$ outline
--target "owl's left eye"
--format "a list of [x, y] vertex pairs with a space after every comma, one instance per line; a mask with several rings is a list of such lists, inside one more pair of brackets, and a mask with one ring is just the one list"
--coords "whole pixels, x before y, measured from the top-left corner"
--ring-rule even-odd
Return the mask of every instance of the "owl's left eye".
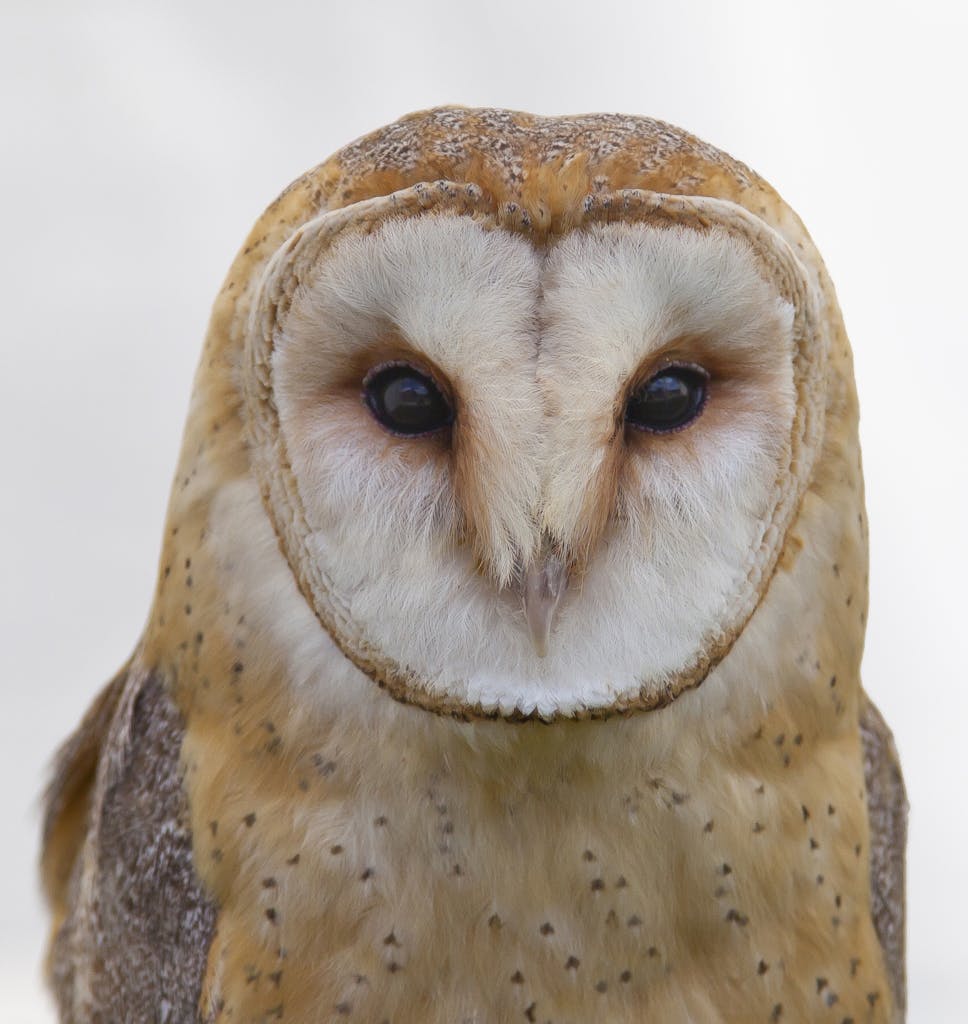
[[671, 365], [658, 372], [635, 390], [628, 398], [625, 411], [625, 419], [632, 427], [652, 433], [667, 433], [679, 430], [688, 425], [700, 415], [706, 402], [709, 375], [702, 367], [691, 365]]
[[393, 433], [405, 436], [417, 436], [437, 431], [453, 422], [453, 413], [449, 403], [431, 378], [409, 364], [399, 363], [376, 367], [368, 373], [363, 383], [363, 398], [375, 419]]

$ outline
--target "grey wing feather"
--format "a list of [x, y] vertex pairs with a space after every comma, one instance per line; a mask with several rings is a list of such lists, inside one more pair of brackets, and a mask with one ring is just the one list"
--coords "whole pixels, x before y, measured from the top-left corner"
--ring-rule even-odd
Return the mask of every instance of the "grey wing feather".
[[184, 723], [160, 678], [127, 669], [102, 694], [76, 734], [62, 749], [49, 793], [43, 866], [56, 921], [49, 959], [50, 978], [64, 1024], [99, 1021], [133, 1024], [184, 1024], [198, 1020], [198, 1003], [217, 910], [196, 877], [180, 757]]
[[891, 982], [899, 1021], [903, 1021], [906, 1008], [905, 944], [905, 857], [908, 805], [902, 773], [892, 734], [878, 710], [866, 695], [862, 695], [860, 721], [871, 845], [870, 854], [871, 912]]

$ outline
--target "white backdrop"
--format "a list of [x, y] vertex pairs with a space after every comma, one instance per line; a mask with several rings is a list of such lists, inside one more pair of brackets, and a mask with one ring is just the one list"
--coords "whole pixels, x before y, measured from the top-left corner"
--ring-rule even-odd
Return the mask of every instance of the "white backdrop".
[[968, 889], [961, 877], [968, 839], [963, 794], [968, 685], [954, 649], [964, 627], [968, 329], [963, 239], [968, 225], [964, 199], [967, 18], [962, 3], [741, 0], [455, 3], [451, 0], [327, 3], [165, 0], [3, 0], [0, 9], [0, 201], [6, 242], [0, 248], [3, 307], [0, 386], [3, 446], [0, 772], [4, 832], [0, 860], [0, 1020], [49, 1023], [53, 1015], [38, 981], [44, 922], [35, 875], [39, 795], [49, 754], [132, 647], [147, 613], [169, 484], [208, 309], [236, 248], [259, 213], [286, 183], [345, 142], [410, 110], [447, 102], [508, 106], [546, 114], [611, 110], [652, 115], [680, 124], [747, 162], [771, 181], [803, 217], [833, 273], [854, 347], [861, 401], [872, 549], [870, 628], [864, 666], [866, 684], [896, 732], [912, 801], [908, 902], [911, 1022], [963, 1021]]

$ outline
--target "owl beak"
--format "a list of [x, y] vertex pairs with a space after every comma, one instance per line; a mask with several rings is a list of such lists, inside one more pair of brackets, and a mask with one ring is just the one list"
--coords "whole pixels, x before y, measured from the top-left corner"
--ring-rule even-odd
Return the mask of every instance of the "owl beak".
[[567, 586], [567, 570], [561, 559], [555, 553], [547, 552], [527, 570], [523, 580], [523, 595], [524, 609], [533, 646], [539, 657], [545, 658], [556, 611]]

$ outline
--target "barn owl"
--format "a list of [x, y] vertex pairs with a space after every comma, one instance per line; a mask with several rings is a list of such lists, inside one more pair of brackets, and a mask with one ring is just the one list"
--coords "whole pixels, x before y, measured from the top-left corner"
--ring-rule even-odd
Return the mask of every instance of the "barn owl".
[[215, 302], [173, 487], [153, 608], [133, 655], [60, 752], [47, 801], [42, 867], [53, 920], [48, 969], [63, 1021], [347, 1022], [896, 1022], [904, 1019], [903, 862], [906, 804], [892, 736], [859, 684], [867, 589], [866, 530], [850, 350], [827, 271], [797, 216], [747, 167], [683, 131], [652, 119], [610, 115], [544, 118], [506, 110], [443, 109], [413, 114], [350, 145], [284, 190], [251, 231]]

